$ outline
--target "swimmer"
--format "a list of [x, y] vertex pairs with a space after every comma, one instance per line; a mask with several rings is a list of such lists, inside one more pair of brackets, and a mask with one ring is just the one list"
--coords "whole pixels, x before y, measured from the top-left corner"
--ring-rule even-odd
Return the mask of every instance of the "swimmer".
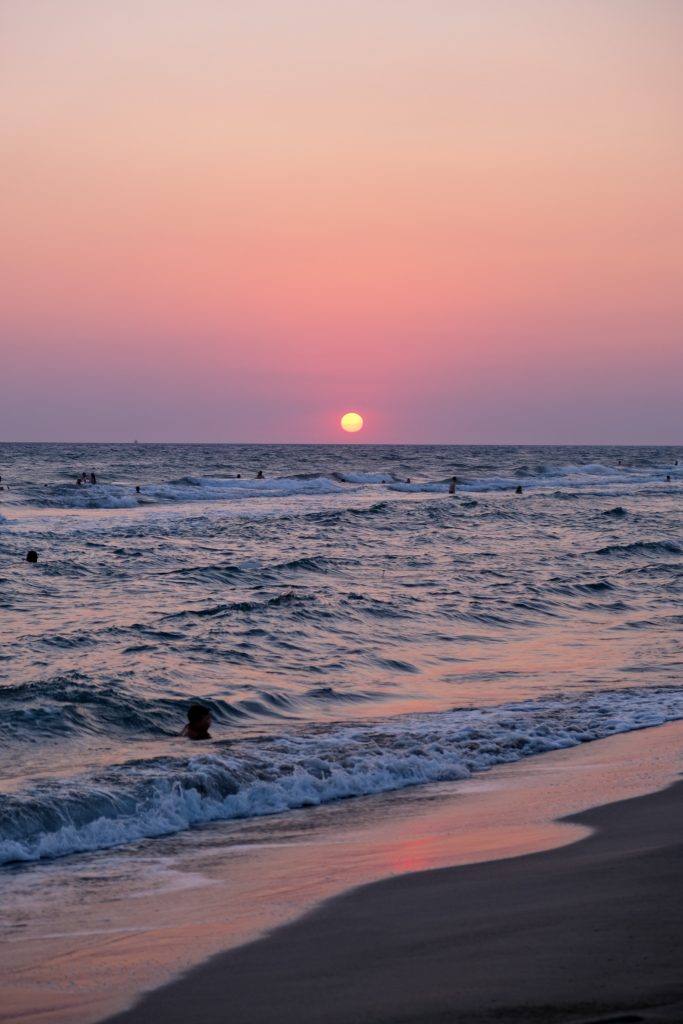
[[138, 485], [137, 484], [135, 489], [137, 494], [141, 493], [140, 492], [140, 486]]
[[93, 485], [97, 483], [97, 480], [95, 475], [94, 472], [91, 472], [90, 477], [90, 483], [93, 484]]
[[523, 489], [521, 485], [518, 485], [516, 488], [515, 493], [517, 494], [521, 494], [523, 493]]
[[256, 479], [260, 480], [264, 479], [263, 471], [261, 470], [259, 470], [256, 476]]
[[448, 492], [449, 494], [454, 495], [456, 491], [457, 481], [457, 477], [453, 476], [450, 482]]
[[32, 549], [33, 550], [29, 550], [26, 556], [26, 561], [30, 563], [37, 563], [38, 559], [38, 555], [36, 551]]
[[191, 740], [206, 740], [211, 739], [208, 729], [211, 724], [211, 714], [209, 709], [199, 704], [194, 704], [189, 707], [187, 714], [188, 722], [183, 729], [180, 735]]

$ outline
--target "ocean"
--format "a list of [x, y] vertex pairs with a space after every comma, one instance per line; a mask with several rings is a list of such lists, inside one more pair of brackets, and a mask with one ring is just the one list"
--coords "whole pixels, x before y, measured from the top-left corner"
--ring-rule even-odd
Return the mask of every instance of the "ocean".
[[[0, 925], [14, 1004], [28, 1021], [48, 1006], [56, 1024], [84, 1024], [229, 942], [240, 942], [344, 885], [341, 868], [318, 862], [374, 821], [407, 820], [446, 787], [536, 755], [683, 718], [683, 454], [673, 447], [103, 444], [0, 444]], [[192, 702], [202, 702], [212, 713], [211, 741], [195, 742], [179, 737]], [[421, 840], [396, 864], [423, 864]], [[357, 880], [382, 870], [361, 854]], [[196, 939], [188, 943], [177, 921], [197, 921]], [[291, 843], [309, 859], [291, 860]]]
[[[167, 841], [207, 832], [220, 845], [220, 829], [240, 820], [259, 819], [259, 842], [278, 837], [288, 816], [327, 803], [407, 789], [428, 796], [431, 784], [464, 779], [496, 765], [683, 718], [683, 457], [678, 448], [302, 445], [3, 444], [0, 450], [0, 885], [8, 930], [21, 928], [35, 908], [36, 887], [64, 906], [83, 897], [83, 872], [111, 871], [113, 852], [137, 886], [145, 886], [158, 851], [168, 874], [173, 849]], [[198, 744], [180, 737], [188, 706], [196, 701], [212, 710], [212, 741]], [[82, 472], [98, 483], [76, 484]]]
[[[0, 937], [4, 942], [3, 991], [21, 1019], [40, 1020], [46, 1006], [55, 1024], [87, 1024], [229, 943], [243, 942], [347, 885], [425, 864], [425, 840], [404, 841], [420, 808], [465, 785], [475, 802], [488, 769], [518, 772], [526, 758], [683, 718], [683, 455], [673, 447], [571, 447], [318, 445], [61, 444], [0, 444]], [[195, 742], [179, 736], [193, 701], [212, 710], [211, 741]], [[405, 822], [400, 852], [372, 859], [396, 821]], [[367, 845], [346, 868], [343, 853], [361, 835]], [[83, 472], [98, 482], [76, 484]]]

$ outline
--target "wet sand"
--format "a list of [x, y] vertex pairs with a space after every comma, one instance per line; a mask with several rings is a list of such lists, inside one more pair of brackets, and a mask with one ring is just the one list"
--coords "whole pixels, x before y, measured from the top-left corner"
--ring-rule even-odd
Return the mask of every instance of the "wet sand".
[[217, 957], [180, 980], [148, 996], [134, 1010], [112, 1018], [109, 1024], [144, 1024], [152, 1020], [173, 1024], [371, 1024], [520, 1022], [637, 1021], [683, 1021], [683, 782], [664, 791], [582, 813], [574, 820], [595, 830], [587, 839], [547, 852], [494, 862], [407, 875], [356, 889], [262, 940]]

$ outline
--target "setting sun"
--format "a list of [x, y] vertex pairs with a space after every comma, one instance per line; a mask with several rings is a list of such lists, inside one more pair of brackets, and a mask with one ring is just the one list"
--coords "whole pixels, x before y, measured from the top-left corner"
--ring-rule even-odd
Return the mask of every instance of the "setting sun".
[[342, 415], [340, 422], [342, 429], [348, 432], [356, 432], [361, 430], [364, 422], [362, 416], [355, 412], [349, 412]]

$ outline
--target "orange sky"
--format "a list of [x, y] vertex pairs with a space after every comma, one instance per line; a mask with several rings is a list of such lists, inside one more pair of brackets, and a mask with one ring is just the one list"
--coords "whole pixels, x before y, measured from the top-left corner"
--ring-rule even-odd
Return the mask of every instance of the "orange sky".
[[[31, 438], [322, 441], [340, 439], [336, 414], [355, 407], [366, 415], [365, 441], [677, 441], [682, 433], [675, 380], [683, 368], [683, 117], [683, 5], [677, 0], [198, 0], [5, 0], [1, 13], [0, 114], [3, 175], [0, 321], [4, 383], [0, 438]], [[37, 403], [25, 403], [27, 378]]]

